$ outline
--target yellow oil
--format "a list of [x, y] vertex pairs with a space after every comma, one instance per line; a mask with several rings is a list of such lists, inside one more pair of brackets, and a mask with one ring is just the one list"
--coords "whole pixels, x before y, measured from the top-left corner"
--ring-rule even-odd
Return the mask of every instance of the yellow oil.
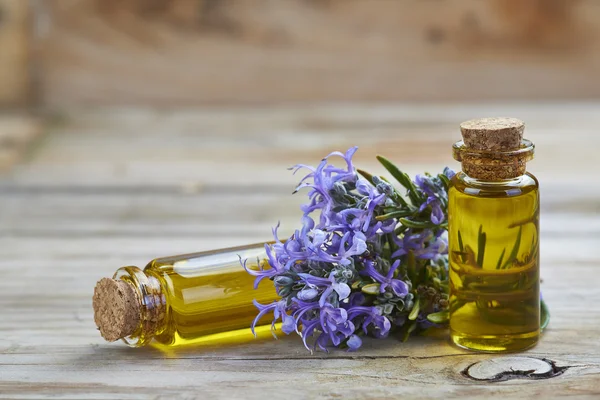
[[[253, 245], [239, 248], [157, 259], [150, 262], [144, 269], [144, 273], [157, 279], [160, 283], [166, 304], [166, 316], [161, 328], [154, 336], [154, 340], [151, 344], [159, 348], [186, 345], [225, 344], [238, 343], [254, 339], [250, 326], [258, 311], [253, 304], [253, 298], [264, 305], [278, 299], [273, 283], [269, 280], [263, 280], [258, 288], [254, 290], [254, 277], [247, 273], [240, 264], [239, 257], [247, 260], [247, 266], [253, 269], [266, 265], [264, 245]], [[271, 336], [271, 321], [267, 317], [256, 329], [257, 337]]]
[[538, 183], [534, 175], [528, 174], [509, 181], [495, 182], [483, 182], [469, 178], [462, 172], [453, 177], [449, 195], [450, 322], [451, 340], [460, 347], [489, 352], [506, 352], [522, 350], [533, 346], [537, 343], [540, 333], [539, 259], [539, 198]]

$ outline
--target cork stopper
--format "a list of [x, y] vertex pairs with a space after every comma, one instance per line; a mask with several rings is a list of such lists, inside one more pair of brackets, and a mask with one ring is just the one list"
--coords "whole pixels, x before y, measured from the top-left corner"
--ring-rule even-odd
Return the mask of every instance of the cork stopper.
[[462, 169], [468, 176], [478, 179], [489, 181], [496, 181], [510, 179], [523, 175], [526, 171], [526, 162], [532, 159], [534, 148], [533, 143], [523, 138], [525, 123], [517, 118], [494, 117], [496, 118], [483, 118], [466, 121], [460, 124], [463, 141], [454, 145], [454, 158], [462, 162]]
[[125, 281], [107, 278], [103, 278], [96, 285], [93, 298], [94, 320], [103, 338], [108, 341], [112, 342], [130, 335], [134, 333], [140, 322], [140, 306], [134, 288]]
[[483, 118], [466, 121], [460, 124], [460, 127], [464, 142], [467, 147], [474, 150], [493, 151], [504, 151], [518, 149], [523, 138], [525, 123], [517, 118], [494, 117], [496, 118]]

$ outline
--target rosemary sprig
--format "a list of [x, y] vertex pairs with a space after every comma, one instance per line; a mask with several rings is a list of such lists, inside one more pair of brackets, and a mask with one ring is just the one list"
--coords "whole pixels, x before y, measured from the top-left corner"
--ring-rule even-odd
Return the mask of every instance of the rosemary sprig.
[[511, 253], [506, 261], [503, 265], [502, 269], [506, 269], [507, 268], [511, 265], [517, 260], [518, 252], [520, 247], [522, 234], [522, 226], [520, 226], [516, 241]]

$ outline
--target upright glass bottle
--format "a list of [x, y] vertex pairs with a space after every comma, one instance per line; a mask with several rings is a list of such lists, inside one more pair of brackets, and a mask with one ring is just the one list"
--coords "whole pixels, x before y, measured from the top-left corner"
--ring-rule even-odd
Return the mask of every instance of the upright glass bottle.
[[539, 201], [538, 180], [531, 174], [526, 172], [526, 162], [533, 158], [534, 144], [523, 138], [524, 122], [511, 118], [487, 118], [461, 123], [462, 140], [456, 143], [453, 148], [454, 158], [462, 163], [462, 170], [453, 179], [449, 193], [450, 331], [452, 341], [460, 347], [489, 352], [519, 351], [533, 346], [537, 343], [540, 333], [539, 254]]
[[[124, 267], [117, 270], [112, 279], [106, 278], [99, 281], [95, 289], [93, 301], [96, 323], [103, 337], [110, 342], [121, 339], [130, 346], [137, 347], [151, 344], [157, 347], [171, 347], [190, 344], [238, 342], [253, 339], [250, 326], [257, 313], [252, 299], [264, 304], [278, 299], [273, 283], [265, 279], [254, 291], [254, 277], [247, 273], [240, 263], [240, 259], [247, 259], [246, 267], [256, 269], [268, 265], [263, 244], [247, 246], [155, 259], [142, 270], [133, 266]], [[256, 327], [257, 335], [270, 335], [271, 323]]]

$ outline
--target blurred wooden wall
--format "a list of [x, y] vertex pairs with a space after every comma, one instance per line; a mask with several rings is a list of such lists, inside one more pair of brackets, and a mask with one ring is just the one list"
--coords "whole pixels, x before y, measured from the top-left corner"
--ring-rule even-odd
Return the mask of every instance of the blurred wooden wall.
[[3, 30], [0, 16], [0, 57], [12, 56], [12, 63], [0, 63], [0, 100], [22, 101], [23, 85], [22, 77], [33, 70], [39, 103], [52, 109], [86, 105], [176, 105], [329, 101], [427, 101], [497, 99], [560, 99], [600, 97], [600, 0], [170, 0], [0, 0], [0, 4], [19, 14], [27, 3], [33, 8], [36, 28], [34, 69], [22, 67], [23, 52], [14, 48], [24, 45], [21, 36]]
[[29, 69], [31, 64], [30, 53], [31, 37], [30, 10], [28, 2], [23, 0], [0, 0], [0, 106], [6, 106], [10, 107], [27, 105], [31, 98], [31, 73]]

